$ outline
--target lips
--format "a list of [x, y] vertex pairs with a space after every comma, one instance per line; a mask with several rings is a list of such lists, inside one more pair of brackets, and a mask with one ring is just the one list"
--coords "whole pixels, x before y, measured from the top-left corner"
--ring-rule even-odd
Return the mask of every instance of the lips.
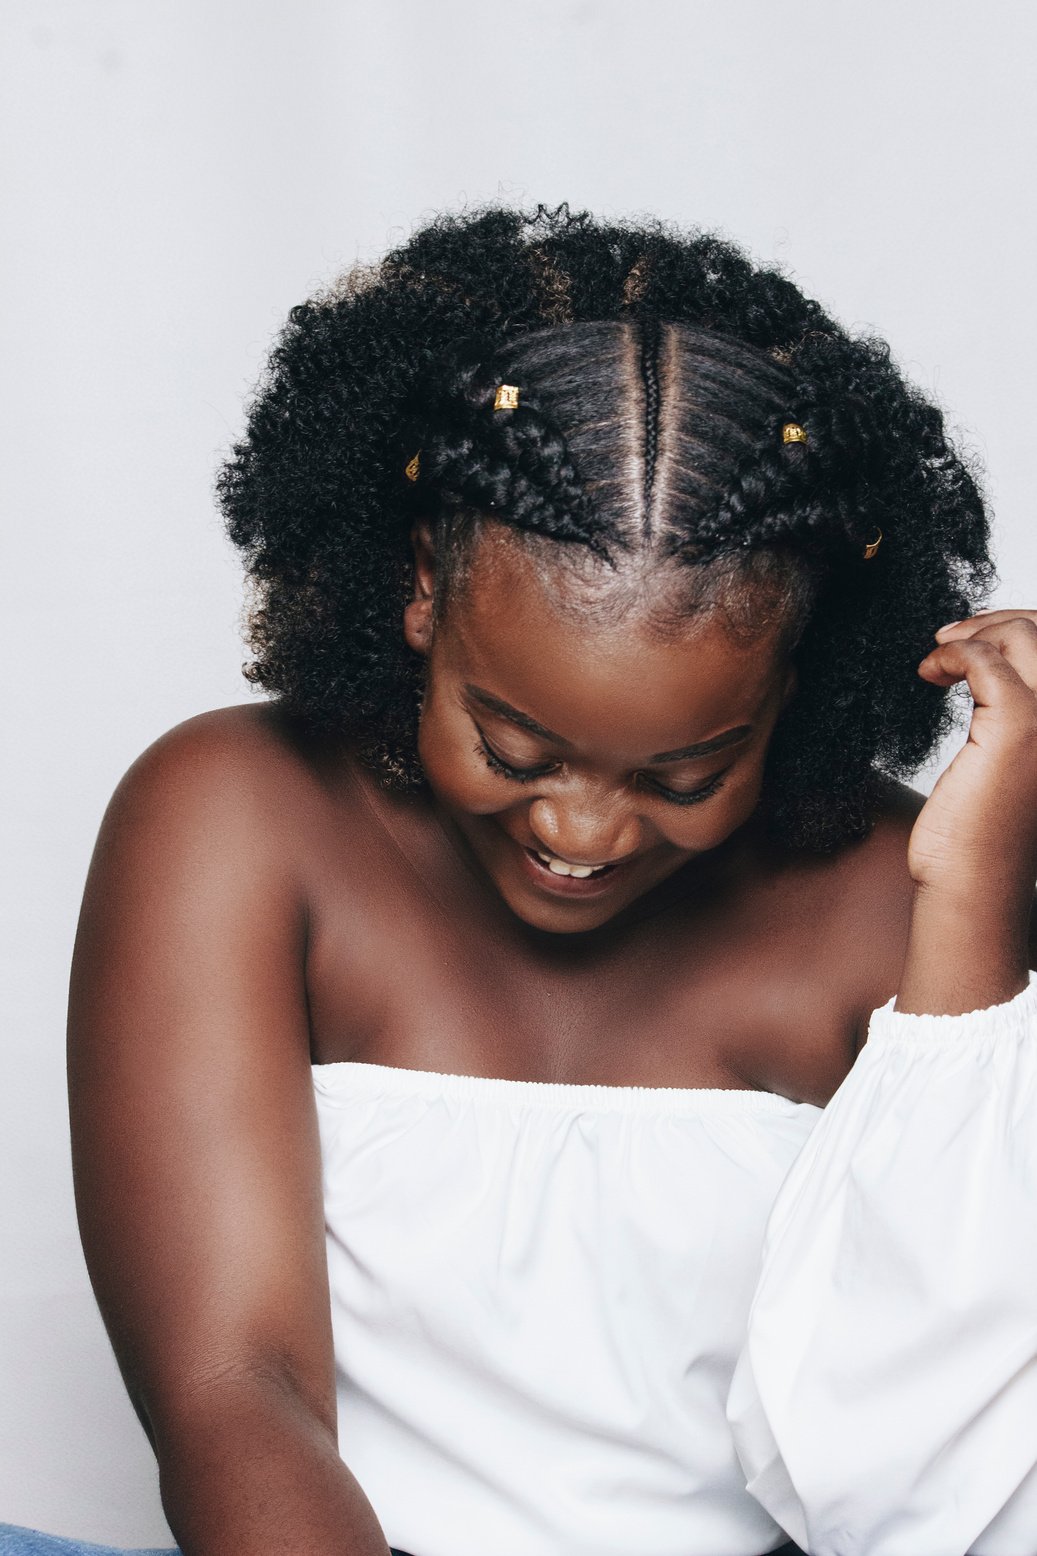
[[575, 876], [553, 872], [540, 857], [537, 850], [518, 844], [521, 865], [528, 879], [540, 890], [554, 896], [582, 899], [598, 895], [610, 889], [618, 875], [628, 868], [627, 862], [606, 865], [587, 876]]
[[553, 874], [578, 878], [585, 878], [601, 873], [611, 866], [607, 864], [601, 865], [575, 865], [563, 860], [559, 857], [538, 849], [532, 849], [540, 861], [548, 867]]

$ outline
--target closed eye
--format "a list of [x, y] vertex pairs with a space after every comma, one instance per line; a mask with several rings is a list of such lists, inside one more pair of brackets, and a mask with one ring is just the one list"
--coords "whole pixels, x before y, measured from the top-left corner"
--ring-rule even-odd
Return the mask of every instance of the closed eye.
[[715, 775], [699, 788], [688, 791], [677, 791], [652, 781], [648, 781], [648, 786], [669, 802], [678, 805], [691, 805], [708, 799], [722, 788], [729, 768]]
[[[562, 764], [550, 763], [527, 767], [517, 766], [507, 761], [494, 751], [480, 729], [480, 738], [474, 749], [485, 761], [492, 771], [509, 780], [522, 783], [546, 776]], [[675, 790], [650, 779], [644, 779], [646, 787], [669, 803], [686, 806], [702, 802], [718, 792], [722, 787], [729, 768], [725, 768], [696, 789], [685, 791]]]
[[534, 767], [518, 767], [506, 761], [491, 748], [480, 730], [480, 739], [474, 748], [475, 752], [481, 755], [492, 770], [502, 776], [517, 782], [527, 782], [546, 775], [560, 764], [555, 763], [541, 764]]

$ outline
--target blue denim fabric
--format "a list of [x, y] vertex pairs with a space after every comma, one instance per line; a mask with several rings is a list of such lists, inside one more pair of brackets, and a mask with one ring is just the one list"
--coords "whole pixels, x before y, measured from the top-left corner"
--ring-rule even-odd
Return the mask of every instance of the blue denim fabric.
[[0, 1523], [0, 1556], [179, 1556], [179, 1550], [170, 1548], [128, 1551], [121, 1551], [109, 1546], [94, 1544], [50, 1535], [37, 1531]]
[[[46, 1534], [39, 1531], [0, 1523], [0, 1556], [180, 1556], [179, 1548], [167, 1548], [130, 1551]], [[408, 1556], [403, 1552], [393, 1549], [389, 1556]]]

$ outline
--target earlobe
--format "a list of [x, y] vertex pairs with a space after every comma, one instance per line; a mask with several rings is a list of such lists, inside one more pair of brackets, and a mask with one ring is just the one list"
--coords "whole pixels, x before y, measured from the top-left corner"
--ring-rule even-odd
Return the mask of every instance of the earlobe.
[[432, 599], [428, 598], [416, 598], [407, 604], [405, 608], [403, 622], [405, 640], [410, 648], [419, 653], [427, 654], [431, 645], [432, 629]]

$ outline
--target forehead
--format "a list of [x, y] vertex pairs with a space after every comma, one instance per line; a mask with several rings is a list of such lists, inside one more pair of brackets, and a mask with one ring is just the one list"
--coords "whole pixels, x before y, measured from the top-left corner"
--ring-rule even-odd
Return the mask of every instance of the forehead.
[[573, 743], [590, 746], [605, 744], [634, 758], [679, 747], [756, 718], [785, 666], [776, 630], [747, 643], [735, 641], [718, 616], [699, 615], [660, 630], [653, 614], [652, 577], [618, 579], [607, 570], [588, 568], [575, 572], [553, 560], [553, 542], [532, 546], [507, 534], [484, 535], [475, 545], [464, 588], [446, 612], [443, 651], [454, 672], [504, 700]]

